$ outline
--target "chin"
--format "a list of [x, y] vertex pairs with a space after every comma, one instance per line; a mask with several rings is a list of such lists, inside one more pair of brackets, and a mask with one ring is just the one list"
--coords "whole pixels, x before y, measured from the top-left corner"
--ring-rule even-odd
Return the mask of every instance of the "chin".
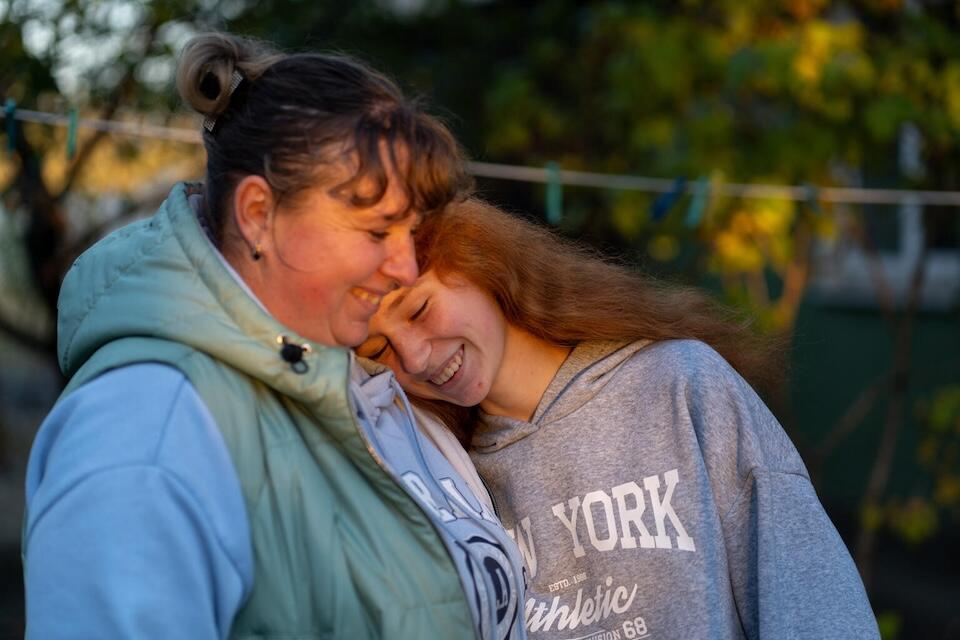
[[362, 344], [368, 337], [368, 332], [343, 335], [337, 335], [334, 337], [336, 345], [335, 346], [350, 348], [354, 348]]
[[441, 398], [445, 401], [462, 407], [472, 407], [480, 404], [480, 402], [486, 397], [478, 395], [476, 397], [470, 396], [447, 397]]
[[434, 400], [462, 407], [470, 406], [463, 403], [460, 398], [454, 397], [440, 393], [436, 390], [432, 388], [414, 388], [408, 389], [404, 387], [405, 390], [412, 394], [428, 400]]
[[369, 336], [369, 326], [367, 321], [361, 322], [356, 322], [333, 332], [333, 336], [336, 342], [336, 346], [352, 348], [356, 347], [363, 343]]

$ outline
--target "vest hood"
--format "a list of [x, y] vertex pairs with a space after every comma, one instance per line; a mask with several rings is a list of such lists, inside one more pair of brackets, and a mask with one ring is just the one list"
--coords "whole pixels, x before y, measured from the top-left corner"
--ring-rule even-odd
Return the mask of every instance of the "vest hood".
[[576, 411], [599, 393], [613, 377], [619, 367], [638, 351], [650, 344], [650, 340], [630, 341], [610, 341], [588, 340], [580, 343], [573, 349], [559, 369], [545, 391], [530, 421], [523, 421], [503, 416], [497, 416], [481, 413], [480, 421], [471, 441], [471, 448], [482, 453], [489, 453], [503, 448]]
[[[256, 379], [284, 395], [311, 406], [315, 413], [342, 412], [347, 401], [346, 386], [352, 353], [348, 349], [327, 347], [306, 340], [272, 318], [240, 285], [227, 270], [189, 205], [188, 196], [200, 191], [198, 185], [177, 184], [153, 217], [130, 224], [112, 233], [83, 253], [68, 272], [59, 295], [58, 353], [61, 369], [69, 379], [100, 348], [115, 340], [130, 337], [157, 338], [186, 345]], [[311, 346], [296, 370], [281, 357], [280, 339], [284, 336], [290, 341]]]

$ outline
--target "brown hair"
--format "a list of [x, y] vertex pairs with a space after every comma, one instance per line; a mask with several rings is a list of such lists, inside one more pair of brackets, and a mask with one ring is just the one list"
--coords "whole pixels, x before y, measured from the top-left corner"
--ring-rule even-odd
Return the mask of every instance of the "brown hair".
[[[176, 82], [182, 98], [198, 112], [215, 122], [212, 131], [204, 130], [204, 145], [207, 152], [206, 199], [216, 242], [221, 244], [225, 214], [234, 186], [246, 175], [258, 175], [267, 180], [279, 200], [316, 184], [321, 167], [342, 160], [345, 153], [354, 153], [357, 161], [355, 175], [331, 188], [331, 193], [361, 208], [380, 202], [387, 189], [387, 168], [381, 155], [381, 142], [386, 142], [392, 163], [400, 173], [410, 208], [428, 214], [442, 209], [446, 204], [468, 190], [471, 182], [464, 170], [461, 150], [445, 126], [406, 98], [391, 80], [348, 55], [313, 53], [282, 54], [257, 41], [215, 32], [194, 37], [182, 51]], [[371, 194], [359, 194], [355, 189], [360, 180], [372, 179], [378, 188]], [[407, 151], [410, 162], [397, 163], [398, 148]], [[243, 79], [234, 91], [230, 89], [235, 70]]]
[[[422, 271], [435, 270], [438, 276], [460, 275], [493, 297], [511, 324], [555, 345], [570, 346], [587, 339], [629, 340], [695, 338], [710, 345], [759, 390], [773, 393], [778, 389], [783, 368], [772, 365], [781, 351], [779, 344], [752, 331], [750, 325], [697, 289], [660, 282], [608, 259], [588, 247], [563, 238], [545, 228], [506, 213], [482, 201], [471, 199], [448, 206], [446, 213], [422, 226], [417, 238], [417, 252]], [[442, 402], [417, 399], [416, 403], [435, 413], [465, 442], [476, 420], [476, 408], [469, 409]]]

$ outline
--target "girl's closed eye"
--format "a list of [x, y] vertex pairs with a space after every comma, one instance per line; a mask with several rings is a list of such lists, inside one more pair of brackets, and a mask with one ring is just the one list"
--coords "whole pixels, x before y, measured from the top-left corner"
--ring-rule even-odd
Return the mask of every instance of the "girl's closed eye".
[[415, 312], [409, 317], [410, 322], [415, 321], [425, 313], [428, 307], [429, 299], [428, 297]]
[[372, 239], [378, 242], [382, 242], [384, 240], [389, 236], [389, 232], [385, 231], [375, 230], [368, 230], [368, 233]]

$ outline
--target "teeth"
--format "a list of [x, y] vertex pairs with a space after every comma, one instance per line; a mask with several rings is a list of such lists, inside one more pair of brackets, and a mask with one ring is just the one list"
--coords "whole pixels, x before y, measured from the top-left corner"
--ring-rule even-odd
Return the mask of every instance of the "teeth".
[[463, 349], [461, 347], [442, 372], [429, 380], [434, 384], [440, 386], [447, 382], [461, 367], [463, 359]]
[[382, 296], [378, 296], [361, 289], [355, 288], [353, 292], [355, 296], [374, 305], [379, 305], [382, 298]]

